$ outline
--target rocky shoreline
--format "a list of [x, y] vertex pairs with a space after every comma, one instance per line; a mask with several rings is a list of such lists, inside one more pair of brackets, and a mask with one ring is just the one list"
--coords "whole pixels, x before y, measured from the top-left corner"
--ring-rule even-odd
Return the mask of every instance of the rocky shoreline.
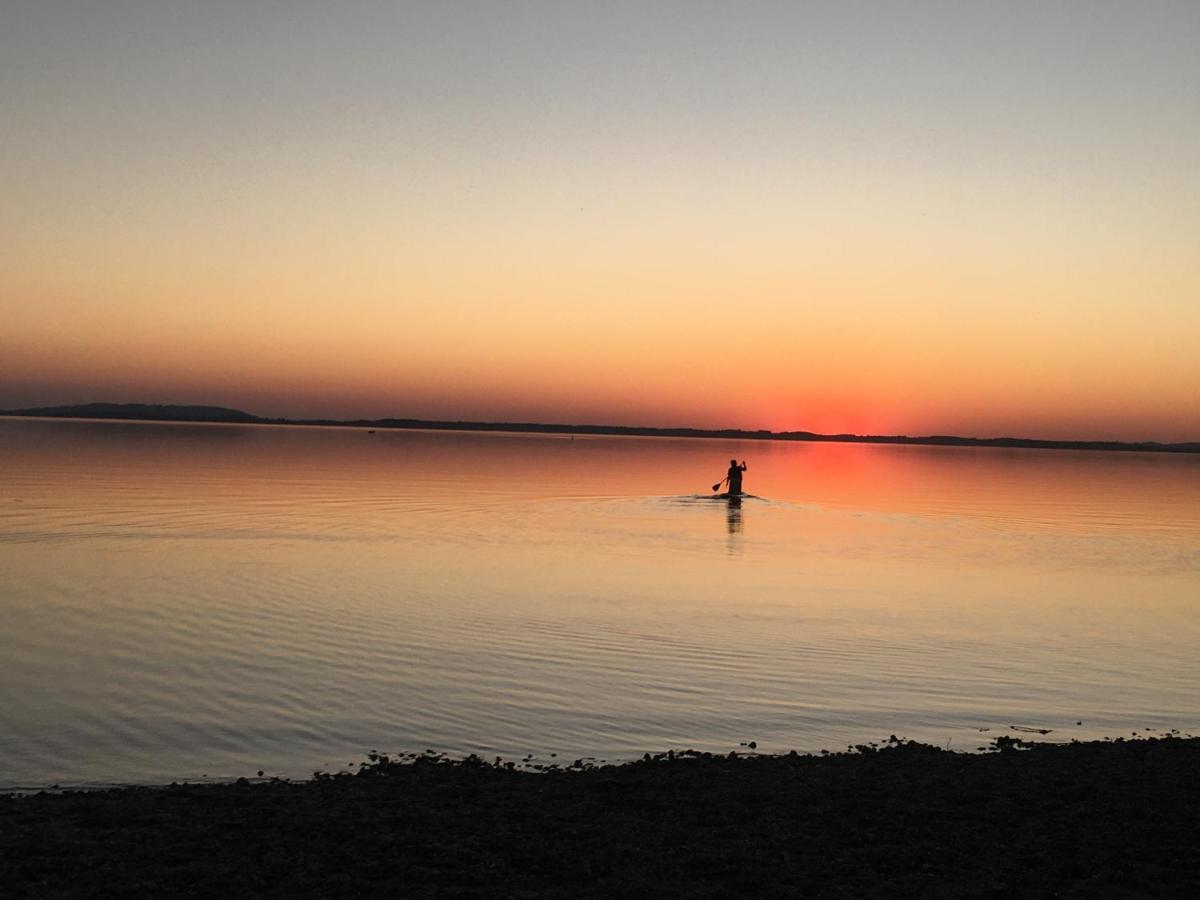
[[1200, 896], [1200, 739], [1182, 737], [1051, 745], [1002, 739], [991, 754], [962, 754], [902, 740], [821, 756], [669, 753], [622, 765], [532, 772], [478, 760], [452, 761], [430, 755], [400, 760], [377, 757], [353, 774], [322, 775], [310, 781], [189, 785], [0, 797], [0, 897], [173, 895], [519, 897], [698, 896]]

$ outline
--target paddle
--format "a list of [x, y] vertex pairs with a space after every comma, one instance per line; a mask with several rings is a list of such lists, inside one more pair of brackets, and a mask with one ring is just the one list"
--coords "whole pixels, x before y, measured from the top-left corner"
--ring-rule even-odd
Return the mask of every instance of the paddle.
[[720, 482], [717, 483], [712, 486], [712, 490], [715, 492], [719, 490], [719, 489], [724, 483], [728, 481], [728, 476]]

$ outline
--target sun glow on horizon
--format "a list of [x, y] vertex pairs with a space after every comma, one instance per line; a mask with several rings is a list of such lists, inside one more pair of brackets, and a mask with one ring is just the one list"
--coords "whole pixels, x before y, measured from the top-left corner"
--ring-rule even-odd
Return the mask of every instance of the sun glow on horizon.
[[211, 18], [176, 9], [138, 18], [47, 4], [13, 13], [1, 39], [9, 130], [0, 165], [7, 200], [0, 212], [0, 409], [104, 400], [219, 404], [269, 416], [426, 418], [1081, 439], [1200, 440], [1200, 272], [1193, 262], [1200, 225], [1200, 123], [1189, 87], [1199, 76], [1200, 14], [1188, 9], [1096, 10], [1083, 6], [1020, 11], [925, 6], [865, 18], [850, 11], [765, 4], [756, 17], [719, 9], [682, 16], [631, 4], [588, 10], [536, 3], [464, 11], [365, 3], [336, 17], [317, 9], [225, 9]]

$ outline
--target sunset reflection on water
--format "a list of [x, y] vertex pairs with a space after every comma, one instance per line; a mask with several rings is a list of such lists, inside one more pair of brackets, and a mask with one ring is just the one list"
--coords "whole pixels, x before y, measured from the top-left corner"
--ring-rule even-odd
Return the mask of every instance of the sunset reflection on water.
[[[1200, 725], [1197, 597], [1200, 584], [1200, 458], [1192, 456], [579, 436], [101, 422], [0, 420], [0, 610], [7, 624], [0, 641], [7, 675], [0, 687], [0, 785], [163, 780], [342, 767], [371, 749], [424, 749], [511, 755], [558, 753], [621, 758], [674, 746], [728, 750], [751, 738], [764, 750], [833, 748], [894, 733], [965, 747], [1014, 725], [1038, 724], [1065, 738]], [[741, 504], [710, 498], [731, 457], [748, 461]]]

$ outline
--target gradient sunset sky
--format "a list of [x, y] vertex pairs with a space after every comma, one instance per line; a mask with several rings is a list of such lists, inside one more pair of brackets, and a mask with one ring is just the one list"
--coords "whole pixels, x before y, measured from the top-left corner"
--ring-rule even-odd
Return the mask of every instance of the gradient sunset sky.
[[229, 405], [269, 416], [383, 416], [1077, 438], [1200, 440], [1200, 2], [643, 3], [121, 2], [7, 4], [0, 14], [0, 408], [106, 400]]

